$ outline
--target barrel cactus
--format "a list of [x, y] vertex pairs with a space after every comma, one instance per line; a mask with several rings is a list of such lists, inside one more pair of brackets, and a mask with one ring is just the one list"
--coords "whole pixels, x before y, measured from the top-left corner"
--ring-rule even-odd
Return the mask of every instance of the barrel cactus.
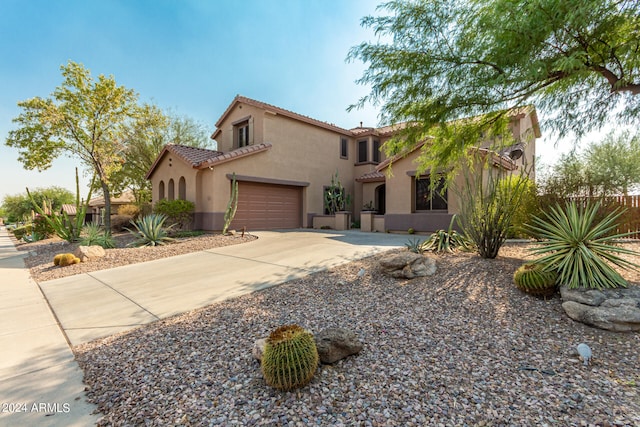
[[319, 362], [319, 357], [314, 338], [310, 332], [297, 325], [293, 324], [279, 327], [271, 333], [267, 340], [261, 363], [261, 370], [268, 385], [283, 391], [287, 391], [304, 386], [310, 382], [314, 375]]
[[519, 289], [526, 293], [537, 296], [549, 296], [554, 294], [556, 290], [556, 283], [558, 275], [556, 271], [550, 270], [545, 270], [543, 265], [535, 262], [524, 263], [520, 268], [518, 268], [514, 275], [514, 283]]
[[57, 265], [62, 267], [74, 264], [78, 264], [82, 261], [72, 253], [65, 253], [63, 254], [59, 254], [54, 257], [54, 265]]

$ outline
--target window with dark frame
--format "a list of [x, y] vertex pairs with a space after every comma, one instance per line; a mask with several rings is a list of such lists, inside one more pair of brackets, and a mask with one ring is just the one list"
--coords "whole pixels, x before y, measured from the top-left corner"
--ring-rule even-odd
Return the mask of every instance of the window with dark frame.
[[430, 177], [423, 178], [415, 179], [415, 211], [424, 211], [447, 210], [448, 206], [447, 201], [447, 190], [445, 186], [445, 181], [444, 177], [439, 178], [432, 189]]
[[368, 154], [367, 145], [368, 141], [366, 140], [361, 140], [359, 141], [358, 142], [358, 163], [364, 163], [368, 161]]
[[236, 125], [237, 143], [237, 148], [248, 146], [249, 144], [249, 122], [245, 121]]
[[373, 140], [373, 151], [372, 149], [373, 162], [378, 163], [380, 163], [380, 141], [378, 140]]
[[340, 157], [344, 159], [348, 159], [348, 139], [343, 137], [342, 136], [340, 143]]

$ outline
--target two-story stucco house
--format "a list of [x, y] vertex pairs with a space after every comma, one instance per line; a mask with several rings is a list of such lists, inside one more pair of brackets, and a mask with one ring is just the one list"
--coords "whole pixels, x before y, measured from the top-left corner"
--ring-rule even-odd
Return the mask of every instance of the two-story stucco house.
[[[146, 176], [152, 181], [153, 200], [181, 198], [195, 202], [195, 229], [222, 230], [224, 223], [224, 215], [231, 192], [231, 179], [234, 173], [239, 184], [238, 209], [231, 228], [245, 228], [249, 230], [305, 228], [314, 226], [314, 219], [325, 215], [324, 194], [336, 172], [352, 202], [348, 209], [357, 220], [365, 205], [373, 205], [377, 213], [374, 224], [367, 224], [363, 229], [402, 231], [412, 228], [417, 231], [432, 231], [447, 225], [452, 215], [458, 212], [458, 203], [454, 195], [429, 193], [428, 177], [416, 177], [418, 149], [394, 159], [386, 159], [381, 149], [382, 144], [394, 135], [392, 127], [346, 129], [268, 104], [238, 95], [218, 120], [212, 137], [217, 143], [218, 151], [167, 144]], [[511, 115], [511, 129], [522, 156], [515, 160], [505, 154], [495, 161], [496, 166], [513, 170], [525, 161], [532, 162], [535, 154], [535, 140], [540, 134], [536, 113], [532, 106]], [[384, 173], [393, 160], [393, 176]]]

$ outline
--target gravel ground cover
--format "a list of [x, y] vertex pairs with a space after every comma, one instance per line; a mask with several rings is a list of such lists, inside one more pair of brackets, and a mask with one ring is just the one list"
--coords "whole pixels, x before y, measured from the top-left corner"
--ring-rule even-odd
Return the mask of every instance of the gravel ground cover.
[[224, 246], [249, 242], [257, 237], [249, 235], [224, 236], [219, 234], [207, 234], [195, 237], [181, 238], [170, 244], [150, 247], [128, 247], [127, 245], [135, 240], [134, 236], [127, 232], [115, 235], [116, 248], [105, 250], [106, 254], [104, 257], [73, 265], [62, 267], [52, 265], [55, 254], [73, 252], [78, 248], [78, 243], [72, 244], [58, 238], [54, 238], [32, 243], [19, 242], [13, 239], [18, 250], [29, 251], [30, 255], [24, 259], [26, 267], [30, 269], [30, 274], [33, 279], [38, 282], [56, 279], [76, 274], [87, 273], [134, 263], [138, 263]]
[[[489, 425], [494, 426], [640, 426], [640, 334], [606, 332], [574, 322], [564, 315], [559, 297], [544, 300], [525, 295], [512, 284], [512, 273], [528, 256], [525, 244], [506, 244], [496, 260], [484, 260], [472, 254], [437, 256], [438, 273], [432, 277], [407, 281], [386, 278], [376, 266], [381, 254], [275, 287], [230, 300], [74, 348], [77, 360], [84, 369], [88, 395], [104, 415], [99, 425], [202, 426], [216, 425], [421, 426]], [[330, 365], [321, 365], [309, 386], [293, 392], [280, 392], [267, 387], [251, 351], [255, 340], [266, 336], [278, 326], [295, 322], [315, 332], [327, 327], [345, 327], [354, 330], [365, 345], [361, 353]], [[582, 341], [591, 345], [594, 357], [591, 366], [583, 366], [574, 348]], [[637, 273], [624, 273], [634, 286], [640, 283]], [[361, 267], [367, 271], [363, 277], [356, 276]]]

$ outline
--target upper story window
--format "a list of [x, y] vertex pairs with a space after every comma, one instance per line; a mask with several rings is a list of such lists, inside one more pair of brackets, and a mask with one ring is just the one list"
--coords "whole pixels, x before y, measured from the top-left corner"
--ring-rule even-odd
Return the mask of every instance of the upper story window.
[[247, 146], [251, 144], [250, 125], [250, 121], [249, 117], [248, 117], [233, 123], [234, 144], [234, 148], [239, 148]]
[[373, 148], [372, 152], [373, 160], [374, 163], [380, 163], [380, 141], [374, 138], [373, 143]]
[[368, 141], [366, 140], [361, 140], [359, 141], [358, 142], [358, 155], [357, 162], [360, 163], [364, 163], [368, 161]]
[[436, 210], [445, 211], [448, 209], [447, 194], [447, 190], [445, 186], [445, 181], [444, 177], [438, 178], [437, 182], [431, 187], [431, 180], [428, 176], [423, 178], [415, 179], [415, 211], [432, 211]]
[[248, 122], [241, 126], [238, 126], [238, 139], [237, 146], [240, 147], [248, 146], [249, 144], [249, 127]]
[[344, 159], [348, 159], [348, 139], [344, 137], [341, 137], [340, 144], [340, 158]]

